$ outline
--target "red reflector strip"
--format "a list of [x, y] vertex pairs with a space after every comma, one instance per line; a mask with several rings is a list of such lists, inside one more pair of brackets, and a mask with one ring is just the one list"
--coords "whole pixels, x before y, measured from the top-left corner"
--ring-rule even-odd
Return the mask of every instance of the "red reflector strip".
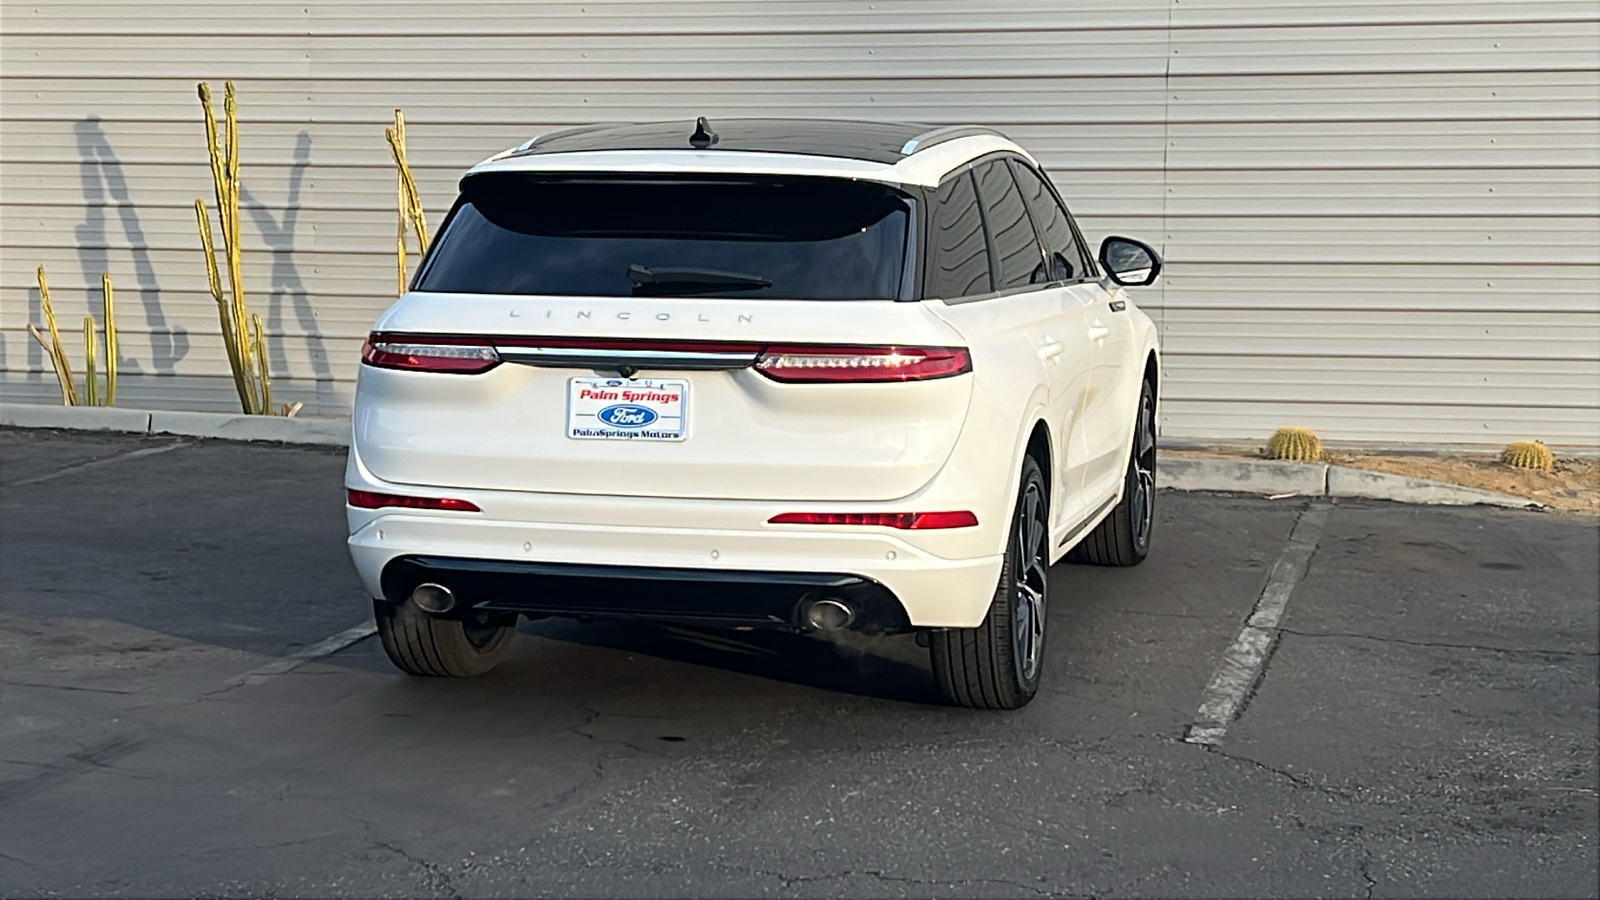
[[796, 524], [874, 526], [910, 530], [928, 530], [977, 526], [978, 520], [974, 513], [967, 511], [948, 511], [942, 512], [869, 513], [787, 513], [774, 516], [767, 521], [771, 524]]
[[362, 360], [365, 364], [379, 368], [455, 374], [475, 374], [487, 371], [499, 364], [500, 358], [492, 346], [482, 345], [370, 339], [363, 346]]
[[888, 382], [911, 381], [949, 377], [971, 371], [971, 359], [966, 347], [828, 347], [794, 345], [768, 347], [756, 364], [757, 370], [773, 380], [790, 383], [843, 382]]
[[974, 513], [967, 511], [948, 511], [944, 512], [918, 513], [911, 526], [912, 529], [939, 529], [977, 526], [978, 520]]
[[481, 512], [480, 508], [469, 501], [451, 498], [426, 498], [387, 494], [351, 489], [347, 489], [347, 503], [356, 508], [374, 509], [390, 507], [470, 512]]

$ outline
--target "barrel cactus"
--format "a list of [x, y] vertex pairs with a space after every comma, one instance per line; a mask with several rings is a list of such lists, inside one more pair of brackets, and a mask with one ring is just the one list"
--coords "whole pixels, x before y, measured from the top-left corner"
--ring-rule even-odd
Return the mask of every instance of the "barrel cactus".
[[1542, 441], [1516, 441], [1504, 447], [1501, 457], [1501, 462], [1514, 468], [1529, 469], [1545, 472], [1553, 471], [1555, 461], [1553, 453]]
[[1268, 441], [1265, 454], [1268, 459], [1303, 461], [1321, 461], [1324, 457], [1324, 451], [1319, 438], [1311, 429], [1300, 427], [1286, 427], [1275, 432]]

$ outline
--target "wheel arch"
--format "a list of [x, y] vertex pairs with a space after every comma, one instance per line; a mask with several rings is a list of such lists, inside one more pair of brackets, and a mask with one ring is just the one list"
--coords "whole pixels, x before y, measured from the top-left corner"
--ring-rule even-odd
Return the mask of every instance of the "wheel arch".
[[1160, 363], [1157, 351], [1152, 349], [1147, 352], [1144, 369], [1144, 377], [1150, 381], [1155, 397], [1160, 398]]
[[1053, 468], [1053, 454], [1051, 437], [1048, 425], [1042, 417], [1035, 420], [1024, 450], [1024, 457], [1032, 457], [1039, 466], [1045, 482], [1046, 496], [1053, 498], [1053, 491], [1056, 480]]

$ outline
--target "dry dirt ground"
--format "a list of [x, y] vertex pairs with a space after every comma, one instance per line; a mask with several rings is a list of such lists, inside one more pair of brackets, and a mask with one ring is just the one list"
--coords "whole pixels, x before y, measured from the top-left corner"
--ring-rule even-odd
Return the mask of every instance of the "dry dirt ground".
[[[1419, 454], [1381, 453], [1362, 454], [1349, 451], [1330, 451], [1326, 461], [1332, 464], [1450, 483], [1528, 498], [1556, 509], [1583, 512], [1600, 515], [1600, 458], [1567, 457], [1557, 459], [1555, 470], [1549, 473], [1513, 468], [1500, 463], [1496, 454]], [[1254, 459], [1263, 458], [1261, 449], [1219, 447], [1200, 449], [1162, 450], [1167, 455]]]

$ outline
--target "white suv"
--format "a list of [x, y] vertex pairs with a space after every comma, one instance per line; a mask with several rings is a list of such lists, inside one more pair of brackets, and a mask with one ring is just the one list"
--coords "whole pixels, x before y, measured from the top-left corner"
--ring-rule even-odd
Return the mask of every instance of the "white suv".
[[347, 474], [350, 552], [373, 598], [382, 644], [397, 667], [417, 675], [463, 676], [487, 672], [505, 652], [518, 615], [640, 618], [726, 627], [921, 632], [942, 694], [961, 706], [1015, 709], [1036, 693], [1045, 643], [1048, 566], [1059, 558], [1127, 567], [1146, 557], [1153, 518], [1158, 351], [1155, 329], [1120, 287], [1153, 283], [1162, 263], [1149, 245], [1111, 236], [1093, 257], [1067, 210], [1029, 153], [991, 129], [831, 121], [702, 119], [694, 123], [592, 126], [541, 136], [475, 166], [408, 292], [379, 319], [362, 353]]

